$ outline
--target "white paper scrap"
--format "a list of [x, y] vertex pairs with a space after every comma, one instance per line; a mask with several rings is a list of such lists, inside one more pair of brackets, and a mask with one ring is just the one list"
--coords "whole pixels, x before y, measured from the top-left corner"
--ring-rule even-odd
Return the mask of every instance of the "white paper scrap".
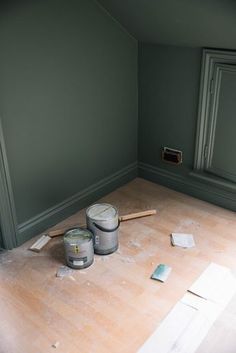
[[172, 233], [171, 236], [171, 241], [173, 246], [177, 246], [185, 248], [190, 248], [195, 246], [195, 242], [192, 234], [178, 233]]
[[[183, 336], [184, 333], [196, 316], [198, 311], [194, 308], [186, 305], [180, 301], [179, 301], [170, 312], [164, 320], [138, 351], [137, 353], [170, 353], [175, 352], [174, 348], [178, 348], [178, 344], [179, 338]], [[191, 351], [187, 353], [192, 353]], [[182, 353], [182, 350], [179, 351]]]
[[[212, 262], [190, 289], [194, 289], [194, 292], [200, 296], [193, 295], [192, 293], [186, 293], [183, 297], [174, 307], [160, 325], [141, 347], [137, 353], [194, 353], [200, 345], [203, 340], [206, 336], [213, 324], [228, 304], [236, 292], [236, 282], [229, 269], [213, 263]], [[220, 293], [215, 298], [215, 291]], [[225, 290], [219, 290], [223, 288]]]
[[208, 300], [221, 304], [225, 302], [232, 297], [232, 293], [234, 293], [236, 289], [236, 280], [232, 274], [229, 268], [215, 264], [216, 263], [211, 263], [203, 273], [193, 284], [188, 291], [201, 297]]

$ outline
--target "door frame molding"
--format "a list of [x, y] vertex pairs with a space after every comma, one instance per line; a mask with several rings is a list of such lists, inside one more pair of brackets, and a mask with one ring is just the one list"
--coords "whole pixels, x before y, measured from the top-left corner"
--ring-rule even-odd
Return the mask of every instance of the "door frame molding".
[[2, 240], [3, 245], [5, 249], [11, 249], [17, 246], [17, 239], [18, 231], [16, 214], [12, 188], [7, 157], [4, 137], [1, 119], [0, 117], [0, 196], [1, 194], [0, 201], [0, 220]]
[[211, 107], [212, 109], [208, 118], [210, 124], [209, 128], [208, 145], [208, 154], [205, 159], [205, 169], [210, 172], [221, 177], [233, 181], [231, 182], [235, 182], [235, 174], [228, 172], [213, 165], [213, 159], [215, 144], [215, 138], [216, 130], [217, 118], [219, 103], [221, 88], [222, 77], [223, 73], [229, 73], [234, 74], [234, 79], [235, 81], [236, 69], [236, 65], [220, 64], [215, 64], [214, 81], [214, 89], [212, 93], [212, 100]]
[[197, 122], [196, 141], [195, 149], [194, 166], [194, 171], [197, 173], [204, 173], [205, 157], [205, 149], [207, 145], [207, 126], [208, 122], [210, 105], [212, 89], [214, 68], [216, 64], [236, 64], [236, 51], [228, 51], [209, 49], [203, 49], [202, 62], [201, 76], [199, 97], [198, 116]]

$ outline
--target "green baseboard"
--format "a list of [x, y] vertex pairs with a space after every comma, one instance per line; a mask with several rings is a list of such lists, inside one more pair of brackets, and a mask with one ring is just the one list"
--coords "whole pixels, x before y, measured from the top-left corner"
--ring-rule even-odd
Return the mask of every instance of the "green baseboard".
[[193, 177], [189, 176], [184, 176], [173, 173], [161, 168], [144, 163], [139, 162], [138, 167], [138, 175], [143, 178], [162, 185], [175, 190], [195, 197], [203, 200], [234, 211], [236, 211], [236, 197], [235, 193], [213, 186], [206, 182], [202, 182], [198, 181]]
[[123, 185], [138, 176], [151, 181], [175, 190], [231, 210], [236, 212], [236, 197], [235, 193], [215, 187], [203, 182], [201, 182], [190, 176], [184, 176], [173, 173], [161, 168], [140, 162], [135, 162], [94, 184], [51, 208], [46, 210], [18, 226], [18, 231], [17, 244], [18, 246], [29, 239], [33, 236], [40, 233], [81, 209], [94, 202], [108, 193]]
[[48, 209], [23, 223], [18, 226], [18, 231], [17, 244], [18, 246], [32, 237], [40, 233], [81, 209], [87, 206], [112, 191], [137, 177], [137, 161], [92, 185], [60, 203], [49, 209]]

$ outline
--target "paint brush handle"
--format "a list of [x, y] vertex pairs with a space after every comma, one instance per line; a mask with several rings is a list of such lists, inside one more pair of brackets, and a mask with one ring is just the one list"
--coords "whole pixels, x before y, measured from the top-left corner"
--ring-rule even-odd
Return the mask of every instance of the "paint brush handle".
[[148, 210], [135, 213], [133, 213], [126, 215], [120, 216], [119, 219], [121, 222], [130, 220], [134, 219], [148, 216], [156, 214], [156, 210], [154, 209], [150, 210]]
[[73, 228], [78, 227], [83, 228], [87, 226], [84, 224], [80, 225], [76, 224], [78, 225], [70, 226], [69, 226], [53, 230], [50, 231], [46, 234], [52, 238], [59, 236], [65, 235], [63, 234], [71, 228]]
[[64, 234], [65, 232], [69, 227], [65, 228], [63, 228], [52, 230], [47, 233], [51, 238], [59, 236]]
[[[135, 213], [127, 214], [129, 215], [124, 215], [119, 217], [120, 222], [126, 221], [134, 219], [148, 216], [156, 214], [156, 210], [154, 209], [152, 210], [148, 210]], [[67, 226], [59, 229], [52, 230], [47, 233], [51, 238], [63, 235], [71, 227]], [[83, 225], [79, 225], [79, 227], [86, 227], [86, 225], [84, 223]], [[78, 227], [78, 225], [77, 225], [73, 227]]]

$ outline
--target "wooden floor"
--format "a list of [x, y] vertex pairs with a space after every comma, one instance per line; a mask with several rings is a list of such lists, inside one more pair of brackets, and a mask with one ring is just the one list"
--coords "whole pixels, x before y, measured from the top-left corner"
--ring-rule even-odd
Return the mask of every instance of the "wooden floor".
[[[161, 321], [211, 261], [230, 267], [236, 273], [236, 220], [235, 213], [154, 184], [138, 178], [102, 199], [117, 206], [121, 215], [131, 212], [153, 208], [157, 208], [157, 215], [122, 223], [120, 229], [120, 248], [116, 253], [106, 256], [95, 256], [95, 264], [84, 270], [74, 270], [71, 276], [60, 278], [55, 277], [57, 270], [64, 262], [62, 238], [54, 238], [40, 254], [26, 250], [37, 238], [10, 252], [0, 255], [0, 353], [46, 353], [55, 351], [59, 353], [135, 353], [156, 328]], [[185, 232], [194, 234], [196, 247], [188, 250], [170, 246], [170, 232]], [[169, 264], [173, 270], [165, 284], [150, 279], [150, 275], [159, 263]], [[84, 223], [84, 209], [59, 225], [73, 225], [77, 223]], [[55, 342], [59, 344], [57, 348], [51, 347]]]

